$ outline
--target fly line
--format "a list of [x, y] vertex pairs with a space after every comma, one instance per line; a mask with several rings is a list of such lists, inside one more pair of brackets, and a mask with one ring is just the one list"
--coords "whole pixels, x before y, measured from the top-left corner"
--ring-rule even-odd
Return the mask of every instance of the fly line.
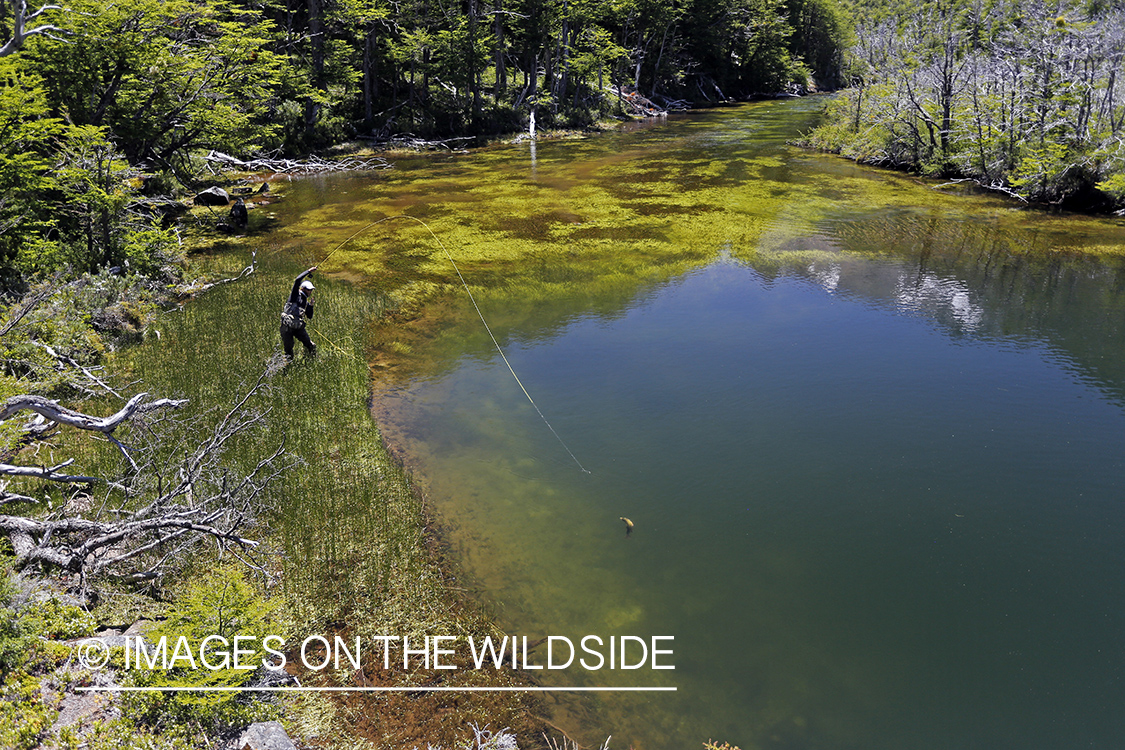
[[583, 473], [592, 473], [584, 467], [546, 417], [515, 371], [490, 327], [457, 264], [444, 244], [427, 223], [413, 216], [401, 214], [384, 218], [370, 223], [351, 235], [330, 252], [320, 263], [323, 263], [350, 241], [368, 229], [384, 222], [396, 219], [407, 219], [416, 222], [426, 230], [441, 249], [456, 273], [478, 316], [505, 365], [516, 382], [543, 422]]

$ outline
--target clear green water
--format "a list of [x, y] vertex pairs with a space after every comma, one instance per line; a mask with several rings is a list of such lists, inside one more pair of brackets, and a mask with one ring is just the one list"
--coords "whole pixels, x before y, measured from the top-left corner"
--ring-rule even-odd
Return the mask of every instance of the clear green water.
[[[788, 101], [696, 115], [647, 130], [572, 143], [512, 146], [462, 158], [401, 163], [390, 177], [304, 185], [293, 197], [288, 233], [322, 233], [325, 213], [338, 217], [340, 237], [324, 235], [325, 251], [364, 222], [404, 210], [427, 219], [465, 269], [514, 369], [588, 474], [581, 472], [530, 406], [459, 293], [444, 324], [412, 349], [426, 354], [381, 392], [376, 409], [387, 437], [419, 472], [454, 549], [509, 633], [533, 636], [674, 635], [675, 671], [589, 672], [577, 668], [541, 676], [544, 685], [677, 686], [677, 692], [559, 698], [555, 719], [588, 745], [614, 734], [612, 747], [692, 748], [711, 738], [750, 748], [1113, 748], [1125, 743], [1125, 339], [1125, 264], [1111, 254], [1092, 260], [1076, 251], [1117, 252], [1125, 243], [1121, 222], [1032, 214], [987, 197], [950, 196], [905, 176], [872, 172], [784, 145], [809, 119], [813, 103]], [[399, 288], [451, 281], [448, 260], [401, 227], [334, 258], [340, 269]], [[414, 276], [402, 282], [403, 253]], [[627, 538], [619, 515], [637, 524]]]

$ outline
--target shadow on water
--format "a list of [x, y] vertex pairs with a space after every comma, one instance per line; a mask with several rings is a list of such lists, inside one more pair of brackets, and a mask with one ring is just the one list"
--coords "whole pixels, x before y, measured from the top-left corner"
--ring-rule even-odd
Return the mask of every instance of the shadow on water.
[[[815, 117], [815, 101], [764, 103], [670, 119], [666, 125], [582, 141], [512, 145], [463, 156], [401, 162], [393, 173], [297, 186], [282, 235], [329, 251], [364, 222], [403, 212], [422, 218], [452, 252], [506, 353], [547, 417], [592, 474], [579, 473], [506, 371], [438, 246], [413, 222], [388, 223], [334, 255], [324, 267], [375, 282], [400, 307], [400, 319], [377, 332], [378, 418], [387, 438], [417, 467], [453, 545], [508, 631], [531, 636], [675, 636], [675, 670], [569, 669], [543, 672], [543, 684], [677, 686], [677, 693], [605, 694], [595, 700], [558, 699], [557, 718], [589, 745], [612, 733], [617, 746], [681, 749], [711, 737], [744, 747], [915, 748], [1057, 748], [1120, 743], [1125, 721], [1110, 708], [1125, 699], [1118, 633], [1125, 622], [1125, 568], [1122, 564], [1125, 360], [1120, 222], [1028, 212], [992, 197], [954, 195], [908, 175], [877, 172], [785, 145]], [[622, 534], [621, 515], [637, 524], [631, 536]]]

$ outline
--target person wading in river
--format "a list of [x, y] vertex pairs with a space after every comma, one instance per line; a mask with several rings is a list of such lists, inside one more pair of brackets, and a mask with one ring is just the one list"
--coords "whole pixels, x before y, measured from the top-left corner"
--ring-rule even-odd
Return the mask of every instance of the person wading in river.
[[306, 270], [296, 277], [289, 297], [282, 310], [280, 333], [286, 358], [290, 361], [293, 357], [294, 339], [301, 341], [309, 355], [315, 355], [317, 348], [310, 338], [305, 326], [306, 319], [312, 319], [314, 312], [314, 304], [310, 295], [315, 286], [305, 278], [316, 270], [315, 266]]

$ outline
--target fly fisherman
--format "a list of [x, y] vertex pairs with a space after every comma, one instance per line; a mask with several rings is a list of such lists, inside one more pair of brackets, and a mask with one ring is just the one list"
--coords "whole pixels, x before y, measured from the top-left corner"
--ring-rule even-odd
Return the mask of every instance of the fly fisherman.
[[314, 303], [310, 294], [315, 288], [311, 281], [305, 279], [317, 269], [315, 265], [296, 277], [289, 297], [282, 310], [280, 333], [286, 358], [290, 361], [293, 357], [294, 339], [300, 340], [310, 355], [316, 355], [316, 346], [311, 340], [305, 326], [305, 319], [312, 319], [314, 312]]

